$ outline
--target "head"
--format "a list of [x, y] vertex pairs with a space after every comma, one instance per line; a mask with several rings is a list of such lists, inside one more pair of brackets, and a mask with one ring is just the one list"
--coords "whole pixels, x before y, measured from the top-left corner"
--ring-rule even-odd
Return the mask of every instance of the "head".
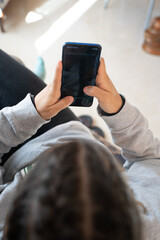
[[115, 162], [112, 154], [104, 149], [100, 144], [94, 145], [89, 142], [78, 142], [65, 143], [53, 149], [52, 157], [39, 162], [26, 179], [14, 202], [13, 208], [7, 221], [7, 226], [5, 235], [5, 239], [10, 240], [87, 240], [141, 240], [141, 228], [140, 219], [136, 204], [131, 192], [121, 175]]

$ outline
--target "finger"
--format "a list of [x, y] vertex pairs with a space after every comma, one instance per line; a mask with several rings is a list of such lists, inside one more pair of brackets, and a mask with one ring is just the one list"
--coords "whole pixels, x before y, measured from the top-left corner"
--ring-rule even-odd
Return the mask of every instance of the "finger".
[[105, 95], [106, 95], [106, 91], [103, 90], [98, 87], [94, 86], [88, 86], [83, 89], [83, 90], [86, 94], [90, 96], [95, 97], [100, 101], [103, 100]]
[[69, 106], [74, 100], [75, 99], [71, 96], [66, 96], [68, 97], [65, 97], [57, 102], [54, 106], [54, 111], [58, 113], [59, 112]]
[[96, 84], [97, 86], [101, 85], [101, 84], [106, 82], [109, 81], [109, 77], [106, 71], [106, 68], [104, 59], [102, 56], [100, 63], [97, 76], [96, 79]]
[[54, 92], [56, 92], [60, 91], [61, 85], [62, 71], [62, 61], [59, 61], [56, 67], [54, 80], [53, 83], [53, 88]]
[[100, 63], [98, 71], [98, 74], [105, 74], [106, 72], [105, 62], [103, 57], [102, 56]]
[[101, 60], [98, 72], [96, 79], [96, 85], [100, 88], [104, 90], [112, 91], [113, 85], [113, 84], [110, 79], [106, 71], [106, 68], [104, 58], [101, 58]]

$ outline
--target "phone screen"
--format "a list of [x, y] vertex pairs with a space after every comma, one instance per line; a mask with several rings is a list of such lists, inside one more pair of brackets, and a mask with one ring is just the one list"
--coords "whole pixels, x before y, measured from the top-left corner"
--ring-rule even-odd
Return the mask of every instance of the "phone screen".
[[71, 105], [78, 106], [91, 106], [93, 101], [92, 97], [88, 96], [83, 92], [83, 88], [86, 86], [91, 85], [95, 85], [96, 74], [97, 74], [99, 64], [100, 54], [101, 49], [100, 45], [88, 44], [66, 44], [63, 48], [63, 52], [62, 61], [63, 65], [62, 78], [62, 88], [61, 86], [62, 97], [69, 96], [67, 95], [71, 95], [74, 97], [74, 101]]

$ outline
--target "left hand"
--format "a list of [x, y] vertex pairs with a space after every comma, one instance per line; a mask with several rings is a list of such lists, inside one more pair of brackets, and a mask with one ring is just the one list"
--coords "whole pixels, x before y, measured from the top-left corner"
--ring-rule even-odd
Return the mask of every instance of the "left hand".
[[95, 97], [97, 98], [100, 106], [102, 110], [106, 112], [111, 114], [116, 113], [119, 111], [122, 106], [123, 102], [121, 97], [116, 89], [113, 84], [108, 75], [106, 71], [105, 63], [103, 58], [101, 58], [100, 67], [99, 65], [98, 73], [96, 79], [96, 86], [88, 86], [83, 89], [84, 93], [90, 96]]
[[53, 117], [59, 113], [59, 112], [67, 107], [73, 102], [74, 98], [71, 96], [64, 97], [63, 99], [60, 99], [61, 93], [61, 87], [62, 67], [62, 63], [60, 60], [56, 68], [55, 74], [54, 81], [48, 85], [39, 93], [35, 96], [35, 105], [38, 112], [43, 119], [47, 120]]

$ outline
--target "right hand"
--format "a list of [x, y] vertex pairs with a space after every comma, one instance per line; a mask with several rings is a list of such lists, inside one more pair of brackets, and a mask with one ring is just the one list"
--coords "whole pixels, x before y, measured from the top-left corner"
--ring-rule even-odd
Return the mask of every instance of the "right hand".
[[63, 99], [60, 99], [61, 93], [61, 88], [62, 68], [62, 63], [60, 60], [56, 68], [55, 74], [54, 81], [45, 87], [41, 92], [36, 95], [35, 100], [35, 105], [38, 112], [43, 119], [47, 120], [53, 117], [59, 113], [59, 112], [67, 107], [73, 102], [74, 98], [71, 96], [64, 97]]
[[120, 109], [122, 106], [123, 102], [121, 97], [114, 86], [106, 72], [105, 63], [103, 58], [101, 58], [100, 65], [98, 71], [98, 73], [96, 79], [96, 86], [88, 86], [83, 89], [84, 93], [90, 96], [95, 97], [97, 98], [100, 106], [102, 110], [106, 112], [111, 114], [113, 113], [117, 113]]

